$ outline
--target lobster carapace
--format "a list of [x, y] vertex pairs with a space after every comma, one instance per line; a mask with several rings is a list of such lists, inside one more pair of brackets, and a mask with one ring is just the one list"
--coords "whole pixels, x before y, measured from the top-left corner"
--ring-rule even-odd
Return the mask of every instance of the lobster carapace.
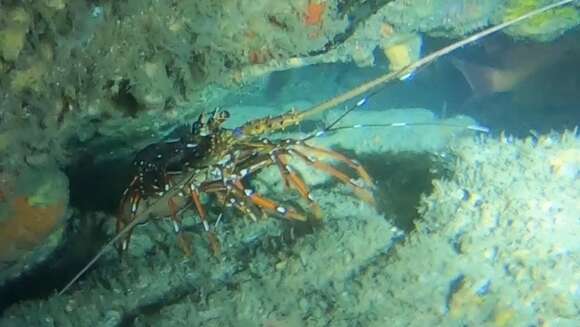
[[[253, 219], [265, 214], [278, 216], [293, 220], [303, 221], [309, 218], [320, 219], [321, 212], [307, 185], [291, 164], [290, 160], [299, 160], [349, 186], [357, 196], [368, 203], [373, 203], [372, 181], [369, 175], [361, 165], [337, 152], [308, 145], [307, 141], [321, 133], [344, 128], [336, 126], [338, 119], [319, 132], [300, 139], [268, 139], [265, 134], [277, 132], [298, 124], [306, 118], [323, 112], [354, 98], [367, 94], [367, 98], [375, 94], [377, 89], [395, 80], [404, 79], [442, 56], [493, 33], [551, 9], [571, 3], [577, 0], [563, 0], [537, 9], [511, 20], [484, 30], [432, 53], [401, 69], [384, 75], [321, 104], [301, 112], [291, 111], [275, 117], [269, 117], [252, 120], [232, 130], [221, 126], [230, 115], [225, 111], [214, 110], [207, 117], [203, 114], [189, 128], [177, 130], [176, 137], [148, 146], [137, 154], [134, 163], [135, 173], [122, 197], [117, 223], [117, 234], [58, 294], [63, 293], [106, 252], [109, 246], [119, 242], [121, 251], [126, 250], [131, 232], [137, 224], [156, 217], [169, 217], [173, 220], [176, 231], [180, 230], [180, 211], [193, 206], [206, 230], [210, 230], [201, 195], [206, 194], [222, 206], [231, 206]], [[296, 192], [309, 208], [303, 208], [283, 205], [256, 192], [247, 183], [247, 179], [270, 165], [276, 167], [285, 185]], [[349, 171], [339, 170], [332, 162], [341, 162]], [[365, 97], [348, 110], [345, 114], [364, 104]], [[374, 124], [374, 126], [401, 126], [401, 124]], [[466, 128], [481, 130], [477, 127], [462, 126]]]

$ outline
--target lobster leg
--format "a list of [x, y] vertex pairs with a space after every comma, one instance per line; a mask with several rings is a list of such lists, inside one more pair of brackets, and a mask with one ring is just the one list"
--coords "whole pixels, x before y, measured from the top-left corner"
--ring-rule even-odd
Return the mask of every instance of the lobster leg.
[[200, 217], [200, 219], [206, 231], [209, 231], [209, 226], [207, 222], [207, 216], [204, 208], [201, 202], [200, 197], [199, 191], [197, 189], [193, 184], [189, 184], [189, 191], [192, 201], [193, 202]]
[[[272, 164], [276, 164], [286, 187], [295, 189], [302, 198], [307, 201], [313, 212], [316, 219], [321, 219], [322, 215], [322, 211], [316, 202], [313, 200], [308, 187], [301, 177], [288, 164], [287, 155], [289, 155], [287, 150], [279, 145], [276, 145], [267, 140], [264, 140], [260, 143], [246, 143], [245, 145], [252, 148], [261, 149], [261, 153], [268, 153], [268, 156], [260, 158], [246, 169], [242, 169], [243, 173], [241, 175], [243, 177], [249, 173], [253, 173]], [[270, 213], [275, 209], [275, 204], [272, 200], [272, 203], [261, 203], [257, 205], [263, 208], [269, 208]], [[256, 201], [269, 200], [260, 196], [256, 196]], [[284, 210], [286, 208], [281, 207], [280, 210]], [[305, 217], [300, 219], [301, 220], [307, 219]]]
[[198, 213], [205, 230], [208, 234], [208, 240], [210, 247], [211, 252], [215, 255], [219, 255], [221, 247], [218, 239], [216, 235], [210, 230], [205, 209], [200, 199], [200, 195], [198, 189], [191, 183], [189, 186], [189, 190], [192, 201]]
[[288, 165], [288, 161], [285, 155], [276, 154], [274, 157], [281, 174], [284, 179], [287, 186], [292, 186], [300, 195], [300, 196], [306, 200], [314, 213], [314, 217], [317, 219], [322, 219], [322, 211], [317, 203], [313, 199], [311, 195], [308, 187], [301, 177]]
[[[233, 206], [244, 214], [249, 215], [255, 222], [257, 214], [263, 215], [264, 211], [293, 220], [305, 221], [306, 217], [293, 208], [287, 208], [278, 204], [274, 201], [263, 196], [244, 186], [242, 180], [244, 177], [257, 172], [273, 163], [282, 164], [276, 160], [274, 155], [266, 155], [264, 156], [254, 156], [237, 161], [234, 166], [239, 173], [225, 173], [224, 176], [228, 176], [228, 182], [219, 182], [220, 186], [216, 187], [222, 191], [228, 190], [223, 200], [226, 205]], [[249, 143], [245, 145], [257, 149], [262, 149], [261, 153], [267, 153], [272, 150], [271, 144], [267, 143]], [[234, 197], [227, 198], [229, 193]], [[204, 189], [206, 193], [211, 191]]]
[[[117, 233], [122, 230], [134, 220], [136, 219], [137, 211], [141, 200], [141, 196], [138, 191], [134, 191], [129, 196], [130, 190], [129, 188], [124, 191], [123, 197], [121, 201], [120, 210], [117, 216], [116, 227]], [[120, 241], [119, 247], [117, 248], [119, 253], [125, 252], [128, 248], [131, 236], [133, 230], [131, 228], [126, 234]], [[135, 182], [135, 178], [134, 181], [129, 185], [131, 185]], [[128, 214], [126, 213], [128, 208]], [[129, 205], [129, 208], [126, 206]]]
[[304, 143], [300, 143], [294, 147], [300, 148], [316, 153], [318, 157], [330, 157], [330, 158], [341, 162], [347, 165], [353, 169], [368, 185], [373, 185], [373, 180], [365, 169], [357, 162], [349, 158], [338, 152], [326, 149], [315, 147]]
[[[209, 225], [207, 221], [207, 215], [204, 207], [200, 199], [200, 192], [196, 186], [192, 183], [189, 183], [188, 187], [190, 198], [194, 205], [206, 232], [207, 232], [209, 246], [211, 251], [215, 256], [219, 255], [221, 247], [219, 241], [217, 237], [210, 229]], [[203, 191], [207, 193], [218, 193], [224, 190], [220, 188], [216, 188], [212, 185], [206, 185], [207, 189], [204, 188]]]
[[374, 197], [371, 192], [360, 185], [353, 179], [344, 173], [334, 167], [319, 160], [329, 158], [341, 162], [345, 164], [355, 171], [357, 176], [361, 178], [365, 183], [371, 186], [373, 185], [372, 179], [366, 170], [357, 162], [339, 153], [334, 151], [311, 146], [301, 141], [286, 140], [273, 147], [273, 143], [267, 142], [259, 144], [245, 144], [248, 146], [260, 148], [264, 151], [267, 147], [271, 147], [268, 151], [271, 157], [270, 161], [276, 163], [279, 169], [287, 187], [293, 186], [302, 197], [306, 199], [313, 209], [316, 215], [321, 215], [313, 205], [317, 206], [311, 198], [307, 186], [297, 173], [293, 172], [286, 160], [280, 153], [285, 153], [291, 156], [298, 156], [309, 165], [334, 177], [342, 182], [351, 186], [355, 194], [364, 201], [372, 205], [375, 203]]
[[238, 199], [245, 199], [239, 195], [232, 197], [230, 196], [232, 189], [231, 185], [227, 187], [224, 182], [220, 180], [221, 181], [214, 181], [202, 185], [201, 190], [205, 193], [212, 193], [216, 195], [218, 201], [225, 207], [234, 207], [244, 214], [246, 214], [251, 217], [253, 221], [257, 221], [256, 213], [248, 208], [247, 202], [238, 201]]
[[329, 157], [344, 163], [353, 168], [361, 178], [371, 185], [372, 185], [371, 179], [367, 172], [359, 164], [336, 152], [317, 148], [301, 144], [303, 145], [297, 145], [293, 148], [288, 150], [288, 154], [294, 154], [303, 159], [307, 164], [336, 178], [343, 183], [351, 186], [355, 194], [361, 199], [369, 204], [374, 205], [375, 203], [374, 197], [371, 192], [357, 184], [354, 180], [344, 173], [332, 166], [309, 156], [297, 148], [300, 147], [307, 151], [312, 151], [319, 155], [318, 157]]
[[171, 219], [173, 223], [174, 229], [177, 234], [177, 242], [179, 246], [185, 254], [186, 256], [190, 257], [194, 254], [191, 251], [191, 243], [184, 234], [181, 229], [181, 218], [178, 212], [177, 205], [173, 198], [168, 198], [168, 205], [170, 209], [171, 213]]
[[167, 201], [171, 214], [171, 218], [175, 232], [178, 233], [181, 231], [181, 219], [178, 215], [178, 211], [177, 206], [173, 198], [169, 198]]
[[307, 220], [305, 216], [294, 209], [281, 206], [279, 204], [272, 200], [262, 196], [256, 192], [252, 191], [251, 189], [245, 188], [240, 180], [236, 180], [233, 185], [235, 191], [234, 193], [239, 197], [246, 198], [253, 204], [265, 211], [280, 216], [290, 219], [290, 220], [305, 221]]
[[233, 194], [233, 197], [229, 199], [230, 203], [236, 207], [241, 213], [248, 215], [255, 223], [258, 219], [258, 217], [264, 218], [264, 210], [251, 200], [248, 194], [253, 193], [253, 191], [249, 189], [245, 188], [241, 180], [235, 180], [232, 185], [230, 185], [228, 194]]

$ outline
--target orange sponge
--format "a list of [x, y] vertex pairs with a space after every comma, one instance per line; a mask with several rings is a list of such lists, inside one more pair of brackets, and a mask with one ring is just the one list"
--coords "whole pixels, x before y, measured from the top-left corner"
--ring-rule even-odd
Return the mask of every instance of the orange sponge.
[[10, 207], [11, 215], [0, 222], [0, 267], [11, 264], [43, 242], [54, 230], [59, 224], [64, 215], [65, 207], [64, 201], [60, 201], [44, 207], [31, 205], [26, 197], [17, 197], [12, 200]]
[[2, 192], [0, 200], [0, 273], [0, 281], [5, 277], [15, 273], [36, 262], [55, 249], [62, 235], [62, 226], [67, 217], [66, 213], [69, 191], [67, 178], [55, 165], [47, 165], [40, 168], [22, 167], [23, 169], [7, 171], [0, 177]]
[[323, 16], [325, 12], [326, 8], [326, 3], [322, 2], [321, 3], [313, 2], [309, 2], [308, 6], [307, 7], [304, 19], [304, 23], [309, 26], [321, 24], [323, 19]]

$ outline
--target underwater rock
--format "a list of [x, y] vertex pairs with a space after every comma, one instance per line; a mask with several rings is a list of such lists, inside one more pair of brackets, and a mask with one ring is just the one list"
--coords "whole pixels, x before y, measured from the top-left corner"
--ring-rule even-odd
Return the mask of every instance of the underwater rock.
[[28, 12], [23, 7], [16, 7], [3, 9], [0, 15], [0, 57], [8, 61], [13, 61], [17, 60], [24, 46], [26, 39], [26, 34], [32, 22], [32, 18]]
[[[23, 323], [35, 325], [49, 317], [56, 324], [88, 325], [105, 323], [114, 326], [129, 322], [140, 323], [151, 320], [196, 323], [203, 323], [216, 318], [213, 313], [222, 311], [220, 321], [240, 322], [251, 320], [256, 310], [271, 310], [272, 303], [279, 303], [281, 312], [293, 313], [298, 300], [289, 294], [306, 294], [319, 291], [355, 277], [365, 265], [382, 256], [400, 239], [400, 233], [371, 208], [340, 192], [317, 191], [312, 194], [322, 203], [333, 204], [322, 208], [328, 216], [322, 229], [312, 233], [299, 227], [281, 224], [272, 219], [250, 224], [225, 218], [219, 232], [223, 252], [217, 257], [211, 256], [203, 233], [195, 233], [192, 238], [193, 254], [189, 259], [177, 248], [170, 226], [144, 226], [134, 233], [131, 248], [121, 263], [112, 252], [100, 261], [99, 267], [65, 295], [49, 297], [50, 305], [39, 305], [42, 301], [30, 301], [8, 308], [1, 323], [9, 325]], [[322, 305], [314, 298], [302, 300], [301, 310]], [[146, 312], [153, 307], [160, 309], [161, 316], [154, 318]], [[185, 219], [189, 226], [196, 221], [193, 217]], [[37, 310], [37, 314], [24, 314], [28, 310]], [[234, 314], [238, 309], [246, 313]], [[190, 309], [198, 312], [189, 315]], [[274, 286], [279, 291], [270, 292]]]
[[[573, 326], [578, 317], [578, 277], [580, 248], [577, 240], [580, 230], [578, 199], [580, 195], [580, 181], [577, 174], [578, 161], [571, 158], [580, 148], [580, 140], [575, 131], [521, 140], [503, 136], [498, 139], [485, 137], [458, 140], [451, 151], [457, 159], [449, 179], [435, 181], [433, 193], [423, 198], [421, 206], [421, 216], [411, 240], [397, 250], [398, 255], [386, 264], [372, 267], [360, 282], [363, 286], [357, 296], [388, 295], [381, 301], [374, 302], [374, 312], [383, 316], [379, 322], [386, 323], [392, 317], [413, 317], [413, 322], [425, 325], [451, 325], [460, 322], [469, 325], [511, 326], [515, 324], [530, 325], [539, 324]], [[364, 295], [363, 290], [372, 289], [380, 289]], [[392, 303], [405, 303], [397, 307]]]
[[344, 186], [314, 188], [312, 194], [327, 216], [322, 225], [311, 229], [270, 219], [250, 224], [225, 215], [218, 228], [223, 251], [219, 257], [211, 257], [204, 235], [195, 217], [187, 217], [185, 229], [192, 232], [193, 255], [187, 259], [175, 245], [175, 236], [168, 224], [144, 225], [135, 231], [131, 249], [121, 263], [111, 250], [90, 273], [66, 294], [14, 305], [6, 311], [1, 323], [8, 325], [38, 324], [48, 319], [57, 324], [93, 325], [100, 323], [114, 326], [128, 324], [256, 325], [299, 322], [303, 325], [316, 326], [338, 321], [357, 321], [367, 326], [446, 325], [464, 322], [474, 325], [510, 326], [516, 322], [560, 324], [570, 324], [575, 318], [579, 266], [577, 236], [580, 232], [577, 200], [580, 196], [578, 152], [580, 140], [574, 132], [522, 140], [505, 137], [458, 137], [453, 141], [450, 171], [446, 178], [434, 181], [432, 194], [424, 196], [415, 230], [405, 235], [373, 210], [343, 191]]
[[[261, 316], [264, 324], [274, 325], [288, 321], [302, 321], [304, 325], [335, 324], [387, 325], [393, 316], [413, 317], [416, 324], [430, 325], [449, 320], [491, 321], [500, 326], [509, 324], [527, 313], [507, 301], [495, 301], [528, 292], [510, 287], [531, 276], [548, 277], [550, 268], [562, 273], [578, 268], [560, 260], [555, 266], [538, 261], [539, 269], [526, 269], [531, 254], [515, 246], [514, 252], [501, 252], [501, 245], [513, 246], [513, 231], [523, 234], [521, 224], [500, 224], [492, 206], [499, 202], [510, 215], [517, 216], [526, 200], [517, 198], [514, 204], [501, 202], [510, 186], [492, 177], [499, 174], [508, 179], [518, 175], [508, 169], [537, 163], [528, 153], [550, 151], [542, 137], [538, 151], [505, 138], [506, 148], [482, 151], [480, 142], [456, 148], [457, 163], [451, 180], [435, 181], [433, 195], [425, 200], [424, 220], [407, 242], [396, 249], [396, 256], [389, 256], [403, 235], [379, 214], [346, 195], [342, 185], [336, 188], [305, 173], [318, 189], [311, 193], [329, 216], [321, 227], [285, 225], [273, 220], [252, 224], [227, 218], [215, 227], [221, 231], [223, 254], [218, 259], [209, 255], [207, 241], [194, 216], [186, 227], [193, 240], [193, 258], [186, 258], [174, 247], [175, 238], [163, 219], [138, 229], [129, 256], [121, 264], [112, 250], [65, 296], [18, 303], [6, 311], [5, 325], [74, 324], [78, 325], [177, 324], [251, 325]], [[466, 0], [430, 20], [437, 6], [411, 7], [408, 1], [388, 1], [401, 11], [380, 10], [343, 45], [331, 38], [349, 22], [332, 0], [323, 3], [324, 10], [309, 19], [311, 1], [300, 0], [295, 7], [283, 2], [275, 6], [239, 6], [238, 0], [224, 3], [184, 2], [170, 7], [133, 2], [102, 2], [102, 6], [89, 2], [42, 2], [54, 11], [37, 25], [45, 26], [26, 35], [62, 41], [48, 60], [37, 67], [0, 62], [1, 70], [19, 78], [3, 82], [17, 92], [1, 99], [7, 116], [15, 116], [21, 125], [2, 122], [6, 128], [38, 132], [34, 140], [54, 140], [46, 152], [25, 156], [27, 163], [40, 167], [54, 155], [63, 166], [83, 155], [91, 159], [126, 154], [178, 123], [188, 123], [199, 108], [206, 109], [223, 98], [199, 90], [212, 82], [240, 76], [240, 84], [252, 79], [239, 73], [249, 66], [262, 75], [276, 69], [358, 58], [361, 65], [373, 63], [372, 52], [382, 39], [380, 27], [387, 21], [401, 31], [455, 34], [463, 29], [444, 30], [464, 7], [472, 10], [475, 25], [485, 24], [491, 13]], [[19, 235], [2, 235], [6, 268], [18, 267], [17, 258], [60, 239], [58, 223], [66, 219], [66, 176], [53, 181], [58, 187], [45, 187], [44, 177], [32, 178], [37, 184], [21, 179], [13, 185], [34, 186], [24, 191], [25, 199], [6, 191], [4, 231], [40, 229], [31, 234], [36, 241], [21, 245]], [[402, 131], [398, 137], [366, 130], [350, 132], [347, 140], [323, 140], [361, 155], [372, 155], [389, 150], [396, 153], [415, 141]], [[547, 158], [554, 176], [575, 184], [577, 177], [576, 151], [564, 150]], [[464, 133], [424, 129], [415, 151], [431, 152]], [[473, 219], [481, 206], [481, 225], [493, 231], [503, 243], [483, 250], [476, 245], [487, 240]], [[554, 315], [568, 320], [575, 307], [557, 294], [542, 294], [560, 306]], [[506, 264], [509, 271], [472, 270], [480, 257]], [[35, 63], [35, 44], [26, 42], [13, 56]], [[546, 171], [542, 168], [533, 176], [524, 175], [511, 191], [520, 192]], [[544, 204], [540, 209], [556, 215], [571, 202]], [[0, 146], [35, 147], [36, 142], [21, 144], [3, 136]], [[538, 296], [532, 296], [535, 311], [553, 308]], [[469, 227], [448, 235], [447, 222]], [[384, 172], [405, 181], [406, 177], [382, 165]], [[365, 111], [363, 122], [384, 121]], [[40, 222], [14, 218], [19, 217], [53, 217]], [[407, 62], [410, 51], [394, 51]], [[59, 175], [59, 168], [48, 168], [49, 177]], [[413, 20], [404, 15], [408, 10], [420, 14]], [[72, 157], [52, 154], [65, 148]], [[533, 220], [525, 229], [536, 231]], [[487, 176], [479, 176], [479, 169], [487, 169]], [[287, 57], [298, 53], [306, 58]], [[37, 175], [26, 170], [22, 176]], [[51, 191], [62, 195], [52, 199]], [[481, 159], [474, 164], [468, 157]], [[447, 1], [426, 1], [440, 4]]]
[[[163, 2], [148, 3], [137, 1], [96, 3], [83, 1], [48, 0], [25, 3], [15, 6], [4, 5], [0, 14], [0, 72], [8, 78], [0, 79], [0, 88], [3, 93], [0, 104], [7, 115], [19, 116], [24, 111], [32, 118], [23, 123], [36, 130], [35, 121], [57, 120], [57, 126], [49, 125], [41, 136], [54, 139], [57, 146], [73, 153], [84, 150], [98, 156], [103, 152], [126, 153], [133, 150], [126, 143], [147, 142], [167, 131], [168, 126], [190, 121], [202, 110], [220, 105], [215, 85], [234, 87], [254, 81], [272, 72], [323, 63], [354, 61], [363, 67], [375, 63], [374, 52], [377, 47], [384, 47], [394, 63], [398, 60], [400, 65], [418, 57], [417, 39], [393, 48], [386, 39], [395, 40], [408, 35], [458, 36], [501, 20], [495, 10], [502, 0], [486, 1], [463, 0], [358, 2], [296, 0], [272, 4], [265, 0], [256, 1], [240, 0], [216, 3], [200, 1], [182, 1], [174, 5]], [[565, 28], [571, 28], [575, 23], [571, 21]]]

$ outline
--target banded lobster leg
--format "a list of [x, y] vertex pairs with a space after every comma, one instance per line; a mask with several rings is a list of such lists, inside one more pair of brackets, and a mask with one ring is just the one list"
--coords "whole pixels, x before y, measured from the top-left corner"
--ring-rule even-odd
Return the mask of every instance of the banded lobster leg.
[[273, 154], [273, 159], [276, 163], [284, 181], [287, 188], [294, 188], [299, 194], [302, 198], [306, 200], [310, 207], [312, 211], [315, 218], [319, 220], [322, 218], [323, 214], [320, 206], [316, 203], [312, 197], [308, 186], [297, 172], [292, 169], [288, 162], [288, 154]]
[[286, 146], [278, 148], [274, 157], [280, 169], [283, 176], [287, 176], [288, 182], [296, 188], [302, 196], [309, 201], [313, 201], [304, 182], [293, 170], [286, 159], [286, 157], [297, 157], [303, 160], [306, 164], [335, 178], [341, 182], [350, 186], [358, 197], [370, 205], [374, 205], [375, 201], [372, 192], [359, 183], [356, 179], [349, 176], [345, 173], [330, 164], [321, 161], [321, 159], [329, 159], [338, 161], [345, 164], [349, 167], [356, 173], [356, 177], [362, 179], [364, 184], [371, 188], [373, 187], [373, 180], [365, 169], [357, 162], [335, 151], [316, 147], [306, 144], [302, 141], [285, 141]]
[[[124, 229], [139, 217], [145, 215], [141, 220], [145, 221], [150, 217], [170, 217], [180, 246], [186, 254], [191, 254], [190, 246], [181, 230], [182, 221], [180, 213], [193, 203], [205, 230], [209, 231], [205, 210], [201, 202], [199, 189], [196, 180], [202, 177], [197, 171], [191, 171], [185, 172], [181, 171], [153, 170], [144, 170], [141, 164], [141, 169], [131, 181], [123, 194], [120, 205], [120, 211], [117, 217], [117, 234]], [[127, 250], [132, 232], [132, 227], [121, 240], [118, 249], [121, 253]]]
[[[187, 255], [191, 254], [184, 236], [181, 232], [181, 220], [180, 211], [187, 206], [186, 199], [177, 192], [160, 191], [154, 196], [144, 194], [141, 186], [140, 188], [141, 178], [138, 176], [133, 179], [128, 188], [124, 191], [119, 208], [119, 212], [117, 216], [116, 229], [118, 234], [128, 226], [133, 224], [138, 219], [143, 223], [148, 219], [138, 218], [143, 216], [150, 217], [170, 217], [172, 221], [175, 232], [178, 233], [178, 243]], [[121, 253], [128, 249], [133, 230], [131, 227], [119, 241], [118, 251]], [[171, 177], [167, 176], [165, 187], [168, 190], [174, 187]]]
[[[207, 234], [210, 249], [214, 255], [218, 255], [220, 251], [219, 241], [216, 235], [211, 231], [207, 220], [207, 216], [205, 208], [201, 200], [201, 193], [214, 193], [219, 192], [222, 190], [214, 187], [210, 184], [202, 183], [199, 185], [193, 181], [183, 186], [183, 192], [188, 194], [188, 196], [179, 195], [189, 199], [192, 202], [181, 206], [183, 209], [187, 208], [192, 203]], [[177, 225], [175, 225], [178, 233], [178, 241], [187, 255], [191, 255], [191, 244], [182, 235], [180, 229], [178, 231]], [[181, 219], [177, 215], [176, 211], [172, 210], [172, 218], [174, 222], [178, 221], [180, 223]], [[169, 201], [173, 202], [175, 198], [170, 198]]]
[[[122, 195], [117, 216], [116, 225], [116, 234], [123, 230], [136, 219], [142, 197], [142, 193], [137, 184], [142, 181], [136, 175], [129, 184]], [[128, 248], [133, 229], [131, 227], [120, 241], [118, 249], [119, 253], [125, 252]]]
[[[237, 208], [244, 213], [251, 214], [259, 211], [278, 215], [293, 220], [305, 221], [306, 217], [295, 209], [282, 206], [274, 201], [263, 196], [244, 186], [240, 177], [232, 173], [228, 182], [220, 179], [196, 183], [195, 178], [188, 177], [175, 180], [180, 174], [166, 176], [165, 189], [173, 191], [161, 192], [154, 197], [146, 197], [141, 194], [140, 179], [136, 176], [125, 191], [120, 206], [121, 210], [117, 220], [117, 232], [124, 229], [140, 216], [146, 214], [152, 217], [170, 217], [172, 221], [179, 245], [187, 255], [191, 255], [190, 244], [181, 232], [181, 219], [180, 212], [193, 204], [207, 234], [211, 250], [216, 255], [219, 251], [219, 242], [216, 235], [211, 231], [207, 219], [207, 214], [201, 200], [201, 194], [213, 194], [227, 202], [228, 198], [233, 199]], [[253, 163], [251, 167], [246, 169], [246, 174], [253, 173], [272, 163], [262, 160]], [[131, 228], [120, 241], [119, 252], [127, 251], [132, 232]], [[194, 176], [196, 172], [189, 172], [186, 176]], [[184, 183], [185, 178], [190, 181]]]
[[167, 201], [168, 206], [171, 212], [170, 217], [173, 223], [174, 230], [177, 234], [176, 239], [179, 246], [185, 254], [188, 257], [192, 256], [191, 247], [191, 243], [182, 231], [181, 224], [182, 224], [181, 220], [181, 216], [179, 214], [180, 209], [174, 198], [170, 197]]
[[[211, 182], [212, 186], [206, 185], [207, 190], [211, 189], [211, 193], [216, 193], [222, 203], [226, 206], [233, 206], [243, 214], [250, 216], [253, 220], [257, 220], [257, 215], [265, 212], [286, 218], [291, 220], [302, 221], [307, 221], [306, 216], [295, 209], [291, 207], [286, 207], [281, 205], [275, 201], [260, 194], [252, 189], [245, 186], [240, 178], [236, 178], [226, 182], [222, 181], [217, 181]], [[264, 166], [264, 162], [260, 162], [245, 173], [255, 173], [257, 168]]]
[[[243, 164], [250, 168], [245, 169], [241, 169], [243, 178], [248, 172], [256, 172], [266, 166], [273, 164], [277, 166], [287, 188], [294, 189], [309, 205], [316, 219], [322, 218], [322, 212], [319, 206], [314, 200], [311, 195], [308, 186], [298, 172], [289, 163], [289, 158], [298, 157], [308, 165], [337, 179], [341, 182], [350, 186], [357, 197], [374, 206], [375, 202], [374, 197], [371, 192], [356, 180], [358, 178], [362, 179], [363, 183], [372, 188], [373, 184], [372, 179], [366, 170], [357, 162], [337, 152], [316, 147], [305, 144], [303, 140], [281, 140], [275, 143], [264, 138], [261, 142], [243, 144], [249, 149], [253, 149], [253, 153], [261, 153], [254, 160], [254, 165]], [[343, 172], [333, 166], [322, 161], [322, 159], [331, 159], [345, 164], [353, 170], [356, 175], [353, 179]]]
[[[372, 187], [373, 183], [371, 177], [359, 163], [337, 152], [307, 145], [301, 140], [282, 140], [275, 143], [265, 139], [258, 143], [247, 143], [243, 144], [249, 149], [253, 149], [252, 153], [259, 154], [245, 162], [236, 164], [238, 168], [247, 167], [240, 170], [242, 177], [250, 173], [255, 173], [263, 168], [272, 164], [276, 165], [284, 181], [285, 186], [290, 189], [294, 189], [308, 204], [314, 217], [318, 219], [322, 219], [322, 211], [311, 195], [309, 188], [299, 172], [288, 163], [290, 158], [297, 157], [313, 168], [329, 175], [350, 186], [358, 197], [373, 206], [375, 202], [371, 192], [358, 182], [355, 178], [361, 178], [364, 184]], [[344, 163], [354, 171], [356, 176], [352, 178], [332, 165], [325, 163], [320, 159], [330, 159]], [[277, 209], [279, 214], [287, 209], [271, 201], [259, 202], [255, 203], [260, 207], [272, 212]], [[264, 199], [260, 195], [257, 199]]]
[[245, 187], [244, 186], [241, 180], [236, 180], [233, 184], [233, 193], [237, 195], [237, 197], [242, 199], [246, 198], [251, 204], [256, 206], [262, 210], [272, 214], [278, 215], [291, 220], [306, 221], [306, 216], [299, 212], [295, 208], [282, 206], [275, 201], [261, 195], [257, 192]]
[[319, 159], [329, 158], [345, 164], [351, 168], [356, 174], [368, 187], [373, 188], [373, 183], [372, 179], [366, 170], [356, 161], [347, 157], [340, 153], [331, 150], [315, 147], [300, 141], [295, 143], [287, 150], [289, 154], [298, 156], [307, 164], [318, 170], [324, 172], [337, 179], [341, 182], [350, 186], [353, 190], [356, 196], [370, 205], [375, 205], [373, 193], [361, 185], [355, 179], [350, 177], [346, 174], [333, 166], [322, 161]]

